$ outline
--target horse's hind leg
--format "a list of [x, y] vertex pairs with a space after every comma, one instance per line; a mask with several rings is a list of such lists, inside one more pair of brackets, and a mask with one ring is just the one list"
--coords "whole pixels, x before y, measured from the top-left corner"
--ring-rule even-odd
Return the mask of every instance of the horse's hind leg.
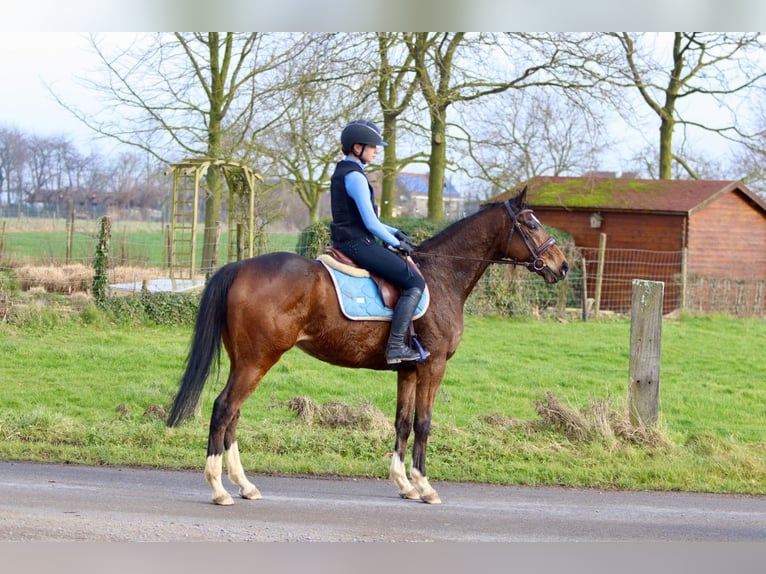
[[224, 447], [226, 454], [228, 474], [229, 479], [239, 487], [239, 493], [242, 498], [253, 500], [262, 498], [261, 494], [255, 485], [250, 482], [245, 475], [244, 469], [241, 463], [237, 440], [236, 439], [236, 428], [239, 421], [240, 411], [238, 410], [227, 429], [224, 438]]
[[239, 486], [241, 497], [252, 499], [260, 498], [260, 494], [255, 486], [246, 479], [240, 459], [236, 436], [236, 429], [240, 413], [240, 407], [257, 386], [266, 370], [259, 369], [235, 369], [233, 365], [227, 385], [214, 402], [210, 424], [205, 472], [205, 477], [213, 490], [213, 501], [219, 505], [231, 505], [234, 501], [223, 485], [222, 478], [223, 454], [225, 449], [229, 476], [232, 481]]
[[416, 379], [414, 370], [400, 370], [398, 377], [397, 406], [395, 422], [396, 440], [390, 468], [390, 477], [399, 489], [399, 495], [406, 499], [419, 499], [420, 495], [416, 488], [411, 484], [407, 477], [404, 463], [409, 435], [412, 428], [415, 402], [415, 393]]

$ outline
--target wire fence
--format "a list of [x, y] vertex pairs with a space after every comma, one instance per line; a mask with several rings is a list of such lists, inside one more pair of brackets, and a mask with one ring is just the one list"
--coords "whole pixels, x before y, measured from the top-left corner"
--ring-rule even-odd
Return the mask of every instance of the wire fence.
[[580, 266], [586, 277], [581, 288], [586, 294], [585, 300], [592, 310], [622, 313], [629, 313], [632, 302], [632, 279], [659, 281], [665, 284], [663, 310], [665, 314], [680, 310], [692, 312], [718, 313], [736, 316], [766, 317], [766, 281], [759, 279], [744, 279], [687, 274], [687, 250], [671, 251], [659, 251], [620, 249], [579, 248]]
[[629, 312], [631, 305], [633, 279], [665, 282], [663, 312], [667, 313], [682, 307], [682, 251], [657, 251], [622, 249], [606, 249], [602, 252], [597, 248], [578, 248], [578, 253], [581, 258], [580, 266], [585, 269], [587, 297], [593, 300], [591, 304], [595, 312], [606, 311], [621, 313]]
[[[468, 313], [491, 313], [519, 316], [537, 316], [542, 314], [577, 315], [589, 318], [602, 314], [621, 314], [630, 312], [633, 279], [660, 281], [665, 283], [663, 313], [671, 313], [678, 310], [739, 316], [766, 317], [766, 281], [686, 275], [684, 251], [656, 251], [621, 249], [573, 248], [566, 251], [571, 268], [568, 280], [555, 285], [547, 285], [539, 277], [522, 269], [499, 265], [491, 266], [474, 289], [466, 305]], [[31, 291], [62, 294], [87, 294], [91, 291], [94, 272], [93, 265], [98, 239], [99, 221], [77, 220], [71, 227], [60, 220], [26, 220], [0, 221], [0, 298], [6, 300], [14, 294]], [[159, 223], [113, 223], [110, 245], [108, 280], [110, 284], [136, 283], [169, 277], [167, 230]], [[300, 250], [298, 235], [273, 233], [259, 244], [259, 252]], [[220, 239], [219, 263], [226, 263], [228, 241], [224, 232]]]

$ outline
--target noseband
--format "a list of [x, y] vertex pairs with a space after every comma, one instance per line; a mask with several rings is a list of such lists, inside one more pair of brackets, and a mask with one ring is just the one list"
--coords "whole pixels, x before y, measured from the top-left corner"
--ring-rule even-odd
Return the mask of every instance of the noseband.
[[530, 261], [521, 261], [505, 258], [500, 261], [516, 265], [527, 267], [529, 271], [539, 272], [548, 267], [542, 256], [548, 249], [556, 243], [554, 238], [550, 237], [539, 246], [535, 246], [530, 237], [522, 227], [519, 218], [522, 214], [532, 213], [532, 209], [523, 209], [516, 213], [513, 211], [509, 200], [504, 202], [507, 211], [512, 224], [508, 238], [505, 253], [509, 253], [514, 233], [517, 229], [531, 255]]

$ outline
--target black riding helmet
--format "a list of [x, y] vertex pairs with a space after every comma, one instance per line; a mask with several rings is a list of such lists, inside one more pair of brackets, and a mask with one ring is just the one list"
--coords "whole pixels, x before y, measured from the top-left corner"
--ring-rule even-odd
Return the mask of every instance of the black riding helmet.
[[382, 139], [381, 133], [378, 127], [373, 122], [366, 120], [354, 120], [345, 126], [341, 135], [341, 141], [343, 153], [348, 154], [353, 152], [353, 145], [358, 143], [364, 145], [385, 146], [387, 145]]

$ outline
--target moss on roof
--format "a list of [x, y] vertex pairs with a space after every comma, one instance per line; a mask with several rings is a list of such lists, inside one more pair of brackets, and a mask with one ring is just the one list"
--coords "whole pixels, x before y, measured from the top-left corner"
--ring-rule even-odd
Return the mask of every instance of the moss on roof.
[[528, 194], [530, 201], [539, 206], [557, 206], [562, 205], [573, 208], [629, 207], [631, 203], [630, 198], [638, 194], [649, 194], [656, 195], [661, 192], [656, 181], [650, 182], [643, 180], [622, 180], [599, 178], [558, 178], [554, 180], [542, 179], [535, 181], [529, 190]]

